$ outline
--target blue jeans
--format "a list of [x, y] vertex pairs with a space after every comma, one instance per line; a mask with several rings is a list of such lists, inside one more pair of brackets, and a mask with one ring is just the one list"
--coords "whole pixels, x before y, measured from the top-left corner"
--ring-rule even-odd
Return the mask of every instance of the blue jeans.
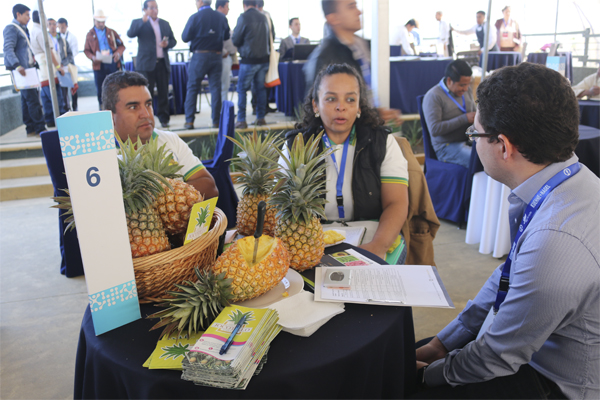
[[247, 92], [250, 88], [253, 81], [256, 88], [257, 94], [257, 119], [264, 119], [266, 112], [266, 89], [264, 85], [265, 81], [265, 77], [268, 71], [269, 63], [262, 64], [240, 64], [240, 68], [238, 78], [238, 84], [237, 88], [238, 96], [238, 108], [237, 121], [246, 121], [246, 116]]
[[466, 142], [456, 142], [452, 143], [444, 143], [437, 145], [433, 145], [438, 160], [443, 162], [456, 164], [468, 168], [471, 154], [472, 147], [468, 146]]
[[99, 109], [102, 110], [102, 86], [105, 79], [108, 75], [117, 71], [118, 70], [117, 65], [114, 61], [113, 63], [109, 64], [101, 63], [101, 70], [94, 70], [95, 85], [96, 83], [98, 101], [99, 105]]
[[44, 120], [44, 116], [40, 102], [40, 97], [37, 89], [24, 89], [20, 91], [21, 95], [21, 102], [23, 123], [25, 124], [27, 133], [40, 133], [46, 129]]
[[210, 94], [211, 92], [212, 119], [214, 126], [219, 123], [222, 102], [221, 99], [221, 77], [223, 65], [222, 60], [222, 55], [211, 52], [205, 53], [194, 53], [190, 62], [188, 70], [188, 77], [185, 107], [186, 123], [193, 123], [195, 118], [197, 94], [201, 91], [201, 86], [204, 76], [208, 75]]
[[[46, 123], [51, 126], [55, 124], [55, 117], [53, 113], [53, 109], [51, 97], [51, 91], [49, 86], [43, 86], [42, 89], [42, 93], [41, 95], [44, 112], [44, 116]], [[57, 99], [58, 103], [59, 113], [61, 115], [67, 112], [66, 104], [63, 95], [63, 91], [60, 85], [56, 84]]]

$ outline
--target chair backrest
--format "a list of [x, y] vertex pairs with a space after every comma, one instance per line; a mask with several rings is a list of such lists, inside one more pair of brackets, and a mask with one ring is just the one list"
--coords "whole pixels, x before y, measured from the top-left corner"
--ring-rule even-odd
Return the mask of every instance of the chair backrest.
[[423, 140], [425, 155], [425, 159], [429, 159], [438, 160], [434, 150], [432, 145], [429, 131], [426, 122], [423, 110], [423, 103], [424, 95], [419, 95], [421, 96], [417, 96], [417, 102], [420, 118], [422, 128]]
[[235, 136], [235, 115], [233, 102], [226, 100], [223, 103], [220, 118], [219, 130], [213, 159], [203, 162], [207, 168], [216, 168], [217, 166], [222, 164], [227, 165], [231, 162], [227, 161], [232, 158], [234, 146], [233, 142], [227, 139], [227, 136], [234, 138]]

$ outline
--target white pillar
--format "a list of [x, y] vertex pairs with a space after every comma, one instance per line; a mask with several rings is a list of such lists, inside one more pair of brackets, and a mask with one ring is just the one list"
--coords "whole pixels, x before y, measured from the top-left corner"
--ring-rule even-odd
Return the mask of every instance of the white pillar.
[[372, 0], [372, 29], [371, 52], [371, 76], [373, 95], [377, 106], [388, 108], [390, 107], [390, 66], [389, 59], [390, 55], [389, 34], [389, 0]]

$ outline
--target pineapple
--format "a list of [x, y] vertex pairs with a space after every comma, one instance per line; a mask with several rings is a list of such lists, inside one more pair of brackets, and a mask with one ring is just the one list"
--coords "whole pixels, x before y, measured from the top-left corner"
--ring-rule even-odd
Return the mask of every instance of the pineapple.
[[145, 168], [144, 163], [144, 147], [138, 137], [137, 143], [133, 144], [130, 139], [120, 145], [120, 152], [121, 156], [118, 161], [122, 186], [128, 232], [132, 254], [134, 258], [147, 256], [170, 249], [170, 245], [161, 220], [154, 208], [155, 197], [164, 190], [162, 185], [169, 186], [165, 178], [158, 174]]
[[[268, 202], [275, 182], [275, 173], [278, 169], [278, 150], [284, 141], [275, 137], [273, 133], [268, 134], [264, 139], [255, 132], [241, 136], [241, 141], [229, 138], [242, 149], [242, 153], [232, 160], [234, 167], [241, 169], [243, 175], [237, 180], [243, 187], [243, 196], [238, 204], [237, 213], [237, 229], [240, 234], [246, 236], [253, 235], [256, 229], [257, 204], [261, 201]], [[267, 207], [264, 225], [264, 234], [273, 235], [276, 222], [275, 216], [276, 212], [275, 207]]]
[[165, 177], [171, 186], [163, 185], [164, 193], [159, 194], [156, 198], [156, 202], [155, 206], [161, 219], [167, 233], [173, 235], [185, 232], [187, 228], [190, 217], [191, 210], [194, 204], [200, 202], [204, 199], [199, 192], [192, 186], [179, 179], [181, 175], [176, 173], [183, 167], [174, 162], [172, 154], [162, 145], [159, 149], [157, 139], [153, 138], [143, 147], [145, 148], [144, 163], [147, 168]]
[[284, 177], [278, 182], [269, 203], [277, 208], [277, 223], [274, 235], [283, 241], [291, 257], [290, 267], [298, 271], [302, 271], [313, 267], [318, 264], [324, 253], [324, 240], [323, 229], [320, 223], [319, 217], [325, 218], [324, 209], [325, 200], [323, 196], [325, 189], [325, 160], [330, 154], [332, 150], [328, 150], [318, 153], [322, 133], [315, 137], [311, 137], [305, 144], [301, 133], [296, 137], [288, 158], [278, 149], [288, 168], [278, 174]]
[[167, 336], [176, 330], [180, 335], [186, 328], [189, 335], [198, 332], [200, 328], [208, 327], [224, 308], [228, 306], [231, 299], [231, 279], [226, 279], [224, 273], [216, 274], [209, 270], [201, 271], [195, 267], [195, 272], [198, 279], [196, 282], [186, 281], [182, 284], [174, 285], [181, 291], [167, 291], [173, 298], [162, 300], [159, 305], [167, 308], [151, 315], [146, 318], [161, 318], [150, 330], [165, 327], [161, 336]]
[[258, 250], [255, 263], [252, 262], [254, 250], [255, 240], [254, 236], [248, 236], [237, 241], [224, 252], [217, 260], [212, 269], [215, 274], [224, 273], [226, 277], [232, 279], [232, 286], [233, 302], [247, 300], [262, 295], [277, 285], [287, 274], [289, 267], [289, 255], [281, 240], [263, 234], [259, 239]]

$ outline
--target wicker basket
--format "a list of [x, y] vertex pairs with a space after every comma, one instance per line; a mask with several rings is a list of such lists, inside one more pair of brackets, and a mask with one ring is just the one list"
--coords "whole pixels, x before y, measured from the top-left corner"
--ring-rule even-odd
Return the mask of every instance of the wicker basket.
[[133, 259], [134, 270], [140, 303], [151, 303], [165, 297], [165, 291], [175, 289], [173, 285], [189, 280], [195, 281], [194, 267], [207, 268], [215, 262], [220, 236], [225, 232], [227, 225], [227, 219], [224, 213], [216, 207], [210, 229], [206, 234], [187, 245], [171, 250], [148, 256]]

